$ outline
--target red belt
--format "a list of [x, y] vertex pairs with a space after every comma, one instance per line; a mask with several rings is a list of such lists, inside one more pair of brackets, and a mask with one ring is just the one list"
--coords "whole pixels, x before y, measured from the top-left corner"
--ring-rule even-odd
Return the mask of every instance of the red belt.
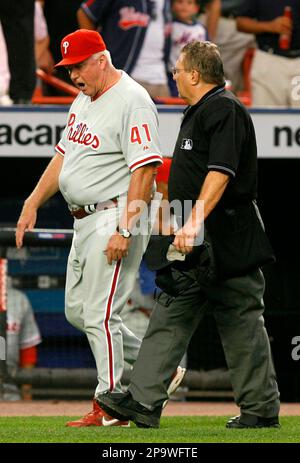
[[71, 215], [77, 219], [81, 219], [86, 217], [94, 213], [114, 207], [116, 207], [118, 203], [118, 198], [116, 197], [105, 201], [96, 203], [91, 205], [82, 206], [75, 209], [70, 209], [70, 211]]

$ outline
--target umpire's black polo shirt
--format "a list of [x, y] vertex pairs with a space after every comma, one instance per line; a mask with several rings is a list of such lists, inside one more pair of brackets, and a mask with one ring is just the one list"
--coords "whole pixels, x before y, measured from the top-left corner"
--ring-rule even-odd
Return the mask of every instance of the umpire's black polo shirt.
[[230, 175], [231, 179], [222, 197], [221, 204], [228, 207], [243, 203], [256, 197], [257, 183], [257, 151], [255, 135], [253, 124], [248, 112], [232, 93], [227, 91], [221, 86], [211, 90], [196, 104], [186, 108], [174, 152], [169, 181], [169, 201], [180, 200], [180, 201], [189, 200], [195, 201], [198, 197], [206, 175], [211, 170], [223, 172]]

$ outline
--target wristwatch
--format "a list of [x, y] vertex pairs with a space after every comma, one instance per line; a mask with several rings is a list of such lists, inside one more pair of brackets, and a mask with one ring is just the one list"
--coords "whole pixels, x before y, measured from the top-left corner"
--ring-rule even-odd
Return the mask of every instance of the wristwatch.
[[132, 236], [131, 232], [127, 229], [123, 229], [123, 228], [120, 229], [118, 225], [116, 230], [119, 234], [125, 238], [128, 239]]

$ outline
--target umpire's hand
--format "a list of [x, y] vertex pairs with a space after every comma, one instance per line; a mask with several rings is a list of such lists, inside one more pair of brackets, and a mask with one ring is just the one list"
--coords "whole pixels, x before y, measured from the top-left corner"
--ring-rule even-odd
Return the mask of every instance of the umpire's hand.
[[194, 224], [191, 223], [191, 221], [187, 221], [185, 225], [180, 229], [175, 232], [175, 238], [173, 244], [176, 249], [182, 253], [185, 254], [192, 252], [194, 245], [195, 240], [199, 232], [198, 228], [196, 228]]

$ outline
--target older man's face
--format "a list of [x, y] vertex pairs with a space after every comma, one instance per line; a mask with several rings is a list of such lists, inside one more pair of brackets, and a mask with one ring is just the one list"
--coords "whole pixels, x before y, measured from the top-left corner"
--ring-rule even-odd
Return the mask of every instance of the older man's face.
[[96, 59], [92, 56], [79, 63], [73, 64], [75, 65], [66, 66], [66, 68], [74, 85], [86, 95], [91, 97], [95, 96], [101, 87], [103, 79], [103, 66], [101, 61], [101, 57], [98, 59]]
[[180, 55], [173, 70], [173, 79], [175, 80], [178, 91], [179, 96], [183, 98], [187, 97], [187, 89], [189, 88], [190, 72], [190, 71], [186, 69], [186, 66], [184, 62], [184, 54], [180, 54]]

